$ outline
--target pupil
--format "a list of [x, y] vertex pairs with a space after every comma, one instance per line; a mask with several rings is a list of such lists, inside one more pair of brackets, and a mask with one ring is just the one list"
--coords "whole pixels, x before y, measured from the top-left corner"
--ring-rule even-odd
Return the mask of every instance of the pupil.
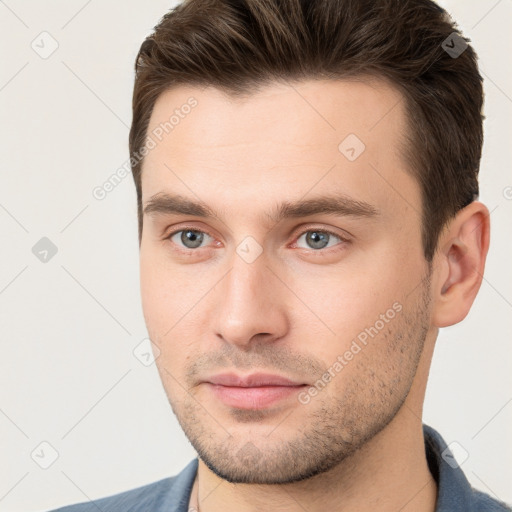
[[308, 243], [314, 248], [321, 248], [325, 247], [328, 243], [328, 236], [326, 233], [312, 232], [308, 235], [309, 241], [308, 239]]
[[203, 238], [203, 234], [196, 231], [186, 230], [181, 234], [181, 239], [184, 245], [188, 248], [196, 248], [200, 246]]

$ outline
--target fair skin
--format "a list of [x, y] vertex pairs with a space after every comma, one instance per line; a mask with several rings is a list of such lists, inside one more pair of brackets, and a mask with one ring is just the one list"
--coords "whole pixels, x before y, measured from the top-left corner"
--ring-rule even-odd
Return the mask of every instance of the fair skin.
[[[199, 466], [190, 505], [202, 512], [297, 511], [435, 511], [437, 487], [426, 462], [421, 418], [428, 373], [439, 328], [457, 323], [467, 315], [481, 283], [489, 240], [488, 209], [478, 201], [461, 210], [442, 232], [430, 275], [421, 240], [420, 190], [398, 148], [407, 127], [400, 93], [379, 79], [271, 84], [244, 98], [232, 99], [213, 87], [178, 86], [160, 95], [152, 114], [148, 134], [192, 96], [199, 102], [145, 157], [142, 177], [143, 209], [161, 193], [205, 204], [215, 215], [210, 217], [191, 210], [178, 212], [154, 207], [145, 214], [140, 250], [142, 306], [150, 338], [161, 353], [156, 360], [162, 382], [177, 418], [199, 455]], [[263, 404], [242, 391], [240, 404], [225, 401], [211, 382], [212, 376], [228, 372], [243, 377], [256, 373], [269, 373], [290, 379], [298, 386], [278, 399]], [[327, 197], [343, 197], [343, 212], [296, 212], [298, 216], [271, 218], [280, 204]], [[365, 150], [351, 162], [337, 148], [348, 134], [354, 134], [365, 143]], [[354, 340], [373, 325], [372, 337], [336, 371], [331, 370], [338, 357], [349, 351]], [[332, 379], [306, 403], [298, 398], [312, 388], [329, 367]], [[244, 254], [257, 255], [250, 262]]]

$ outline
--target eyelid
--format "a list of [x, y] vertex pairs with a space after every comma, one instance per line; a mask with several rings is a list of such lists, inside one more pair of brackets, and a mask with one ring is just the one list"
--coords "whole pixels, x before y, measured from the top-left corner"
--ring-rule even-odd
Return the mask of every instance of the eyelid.
[[351, 235], [345, 231], [341, 233], [333, 229], [322, 226], [315, 224], [309, 225], [304, 225], [299, 228], [294, 232], [293, 237], [295, 241], [304, 234], [308, 232], [316, 231], [329, 234], [334, 236], [345, 242], [351, 242]]
[[[292, 250], [296, 251], [300, 254], [306, 254], [312, 257], [326, 257], [343, 250], [351, 241], [335, 232], [325, 229], [314, 229], [308, 228], [294, 238], [293, 242], [289, 246]], [[331, 237], [335, 237], [339, 240], [332, 245], [316, 249], [308, 247], [299, 246], [299, 240], [309, 232], [318, 232], [327, 234]]]
[[193, 231], [203, 233], [208, 235], [213, 238], [215, 238], [210, 232], [204, 229], [191, 226], [181, 226], [177, 228], [175, 228], [171, 231], [167, 232], [166, 233], [163, 237], [163, 239], [167, 239], [180, 232], [185, 231]]
[[174, 229], [164, 235], [162, 239], [163, 241], [167, 241], [177, 246], [179, 250], [188, 252], [191, 251], [196, 252], [200, 249], [204, 249], [208, 246], [203, 246], [196, 249], [190, 249], [186, 247], [178, 245], [171, 241], [171, 238], [178, 233], [185, 231], [193, 231], [204, 234], [215, 240], [216, 237], [210, 232], [208, 230], [201, 228], [196, 228], [198, 227], [184, 225], [184, 226], [175, 227]]

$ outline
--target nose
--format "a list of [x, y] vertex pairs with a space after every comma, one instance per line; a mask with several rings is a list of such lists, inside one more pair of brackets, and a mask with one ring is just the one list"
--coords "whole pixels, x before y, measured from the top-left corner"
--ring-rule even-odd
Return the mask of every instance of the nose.
[[235, 254], [231, 270], [224, 278], [215, 298], [217, 305], [216, 311], [215, 330], [216, 335], [224, 341], [247, 350], [255, 343], [266, 342], [271, 342], [284, 336], [288, 328], [288, 319], [283, 300], [283, 285], [267, 266], [266, 259], [262, 256], [253, 262], [248, 263]]

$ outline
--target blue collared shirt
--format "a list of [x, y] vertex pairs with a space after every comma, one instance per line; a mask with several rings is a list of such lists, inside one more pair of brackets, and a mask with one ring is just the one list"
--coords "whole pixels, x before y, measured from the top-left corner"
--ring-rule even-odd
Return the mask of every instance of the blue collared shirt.
[[[512, 511], [511, 506], [497, 500], [482, 492], [472, 488], [440, 434], [432, 428], [423, 424], [427, 461], [431, 472], [437, 483], [438, 492], [436, 508], [436, 512], [495, 512]], [[178, 475], [108, 497], [61, 508], [52, 512], [188, 512], [188, 506], [193, 483], [195, 478], [198, 466], [198, 458], [189, 463]]]

